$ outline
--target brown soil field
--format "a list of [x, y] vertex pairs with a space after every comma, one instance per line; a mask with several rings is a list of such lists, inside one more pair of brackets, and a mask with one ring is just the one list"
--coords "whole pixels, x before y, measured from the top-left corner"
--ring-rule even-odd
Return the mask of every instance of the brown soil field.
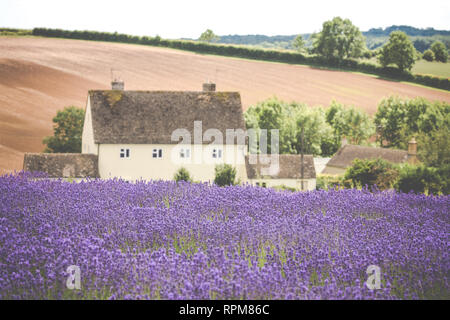
[[201, 84], [207, 80], [215, 82], [219, 91], [240, 91], [244, 109], [251, 105], [274, 95], [284, 100], [304, 102], [311, 106], [320, 105], [326, 106], [334, 99], [342, 103], [357, 106], [374, 115], [378, 103], [383, 98], [393, 94], [410, 98], [421, 96], [431, 100], [450, 101], [450, 92], [380, 79], [370, 76], [347, 72], [322, 70], [306, 66], [264, 62], [198, 54], [176, 50], [135, 45], [58, 39], [40, 38], [0, 37], [0, 174], [22, 169], [24, 152], [42, 152], [42, 137], [52, 134], [52, 119], [57, 111], [68, 105], [85, 106], [88, 89], [110, 89], [111, 67], [125, 82], [125, 90], [201, 90]]

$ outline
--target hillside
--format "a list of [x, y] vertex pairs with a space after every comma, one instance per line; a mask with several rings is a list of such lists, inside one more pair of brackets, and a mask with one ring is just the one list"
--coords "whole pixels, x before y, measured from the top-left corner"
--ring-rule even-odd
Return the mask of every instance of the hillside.
[[[404, 32], [409, 36], [417, 50], [422, 52], [430, 47], [435, 40], [439, 40], [443, 42], [450, 48], [450, 31], [444, 30], [436, 30], [432, 28], [422, 29], [409, 26], [398, 26], [394, 25], [386, 28], [373, 28], [362, 33], [366, 39], [366, 44], [369, 49], [376, 49], [382, 45], [388, 40], [389, 34], [393, 31], [399, 30]], [[274, 36], [258, 35], [224, 35], [216, 42], [220, 43], [229, 44], [250, 45], [268, 48], [273, 48], [294, 49], [292, 46], [292, 42], [297, 35], [278, 35]], [[301, 34], [305, 40], [308, 47], [312, 45], [310, 38], [311, 34], [309, 33]]]
[[209, 79], [216, 82], [219, 91], [240, 91], [244, 108], [276, 94], [281, 99], [305, 102], [311, 105], [328, 105], [332, 99], [348, 104], [353, 104], [373, 114], [379, 101], [384, 97], [395, 94], [405, 97], [423, 96], [429, 99], [450, 101], [450, 93], [418, 86], [378, 79], [370, 76], [346, 72], [322, 70], [304, 66], [262, 62], [197, 54], [184, 51], [145, 46], [111, 43], [43, 38], [0, 37], [0, 173], [22, 169], [23, 152], [39, 152], [43, 150], [42, 137], [52, 134], [52, 118], [58, 110], [70, 104], [84, 107], [88, 89], [109, 89], [111, 68], [116, 69], [125, 81], [126, 90], [200, 90], [202, 82]]

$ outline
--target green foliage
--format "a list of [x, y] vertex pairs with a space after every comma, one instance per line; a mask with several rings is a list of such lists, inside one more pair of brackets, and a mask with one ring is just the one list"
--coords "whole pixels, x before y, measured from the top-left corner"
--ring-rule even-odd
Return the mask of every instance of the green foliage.
[[[284, 154], [297, 154], [301, 153], [301, 129], [304, 128], [304, 153], [318, 155], [323, 154], [322, 148], [322, 144], [329, 142], [329, 136], [332, 136], [332, 129], [325, 121], [324, 111], [319, 108], [312, 109], [304, 104], [300, 104], [295, 102], [289, 103], [279, 100], [275, 97], [259, 103], [255, 106], [250, 107], [244, 114], [247, 128], [254, 128], [258, 133], [258, 142], [260, 135], [260, 129], [267, 129], [267, 152], [270, 153], [273, 148], [271, 141], [270, 129], [279, 129], [279, 153]], [[249, 150], [253, 153], [265, 153], [264, 150]]]
[[286, 186], [287, 185], [276, 185], [278, 186], [273, 186], [272, 188], [278, 191], [289, 191], [294, 192], [299, 191], [295, 188]]
[[352, 162], [352, 166], [348, 167], [345, 173], [344, 180], [350, 182], [354, 186], [362, 187], [367, 186], [372, 187], [376, 185], [378, 189], [383, 190], [391, 188], [394, 184], [398, 175], [398, 169], [391, 163], [385, 160], [379, 158], [377, 159], [356, 159]]
[[[446, 166], [450, 165], [450, 131], [448, 123], [440, 128], [429, 133], [428, 134], [422, 133], [417, 137], [418, 147], [418, 156], [421, 162], [427, 166], [440, 168]], [[447, 115], [447, 119], [450, 117]]]
[[431, 51], [433, 51], [436, 61], [438, 61], [446, 63], [448, 58], [448, 54], [446, 46], [441, 42], [440, 41], [436, 41], [430, 46]]
[[210, 29], [208, 29], [200, 35], [199, 40], [200, 41], [211, 42], [215, 40], [219, 39], [219, 37], [215, 35], [213, 31]]
[[333, 100], [330, 106], [326, 111], [326, 121], [333, 129], [337, 145], [344, 136], [353, 144], [360, 144], [364, 142], [374, 134], [375, 132], [374, 126], [371, 120], [367, 114], [361, 110], [351, 107], [346, 107]]
[[402, 71], [411, 69], [415, 61], [415, 49], [412, 43], [404, 32], [399, 31], [395, 31], [390, 34], [388, 43], [384, 45], [380, 53], [379, 60], [380, 64], [384, 67], [386, 67], [390, 64], [395, 64]]
[[440, 169], [429, 167], [423, 165], [413, 166], [406, 164], [401, 168], [397, 182], [395, 184], [395, 188], [399, 191], [407, 193], [410, 192], [432, 194], [449, 194], [449, 180], [450, 166], [448, 165]]
[[316, 190], [324, 190], [337, 189], [344, 185], [343, 180], [343, 178], [339, 176], [325, 175], [318, 175], [316, 178]]
[[323, 23], [322, 31], [314, 36], [313, 43], [314, 51], [328, 59], [336, 59], [341, 60], [347, 58], [355, 58], [360, 57], [365, 48], [365, 41], [359, 29], [351, 23], [350, 19], [343, 19], [339, 17], [335, 17], [331, 21], [327, 21]]
[[[320, 108], [310, 108], [306, 105], [294, 102], [289, 103], [279, 100], [275, 97], [259, 103], [255, 106], [250, 107], [244, 114], [247, 128], [252, 128], [258, 130], [258, 139], [260, 135], [260, 129], [279, 129], [279, 152], [283, 154], [300, 154], [302, 150], [301, 141], [301, 130], [304, 129], [304, 153], [309, 154], [327, 156], [333, 155], [338, 149], [341, 143], [342, 136], [348, 137], [352, 143], [359, 144], [365, 142], [374, 132], [374, 127], [372, 122], [368, 115], [363, 112], [352, 107], [348, 108], [334, 101], [326, 111]], [[270, 153], [272, 149], [270, 135], [268, 130], [268, 152]], [[264, 153], [264, 151], [258, 150], [249, 150], [253, 153]]]
[[428, 49], [424, 51], [422, 58], [427, 61], [431, 61], [430, 62], [434, 60], [435, 59], [434, 52], [432, 50]]
[[81, 153], [81, 147], [82, 133], [85, 113], [83, 109], [74, 106], [64, 107], [63, 111], [58, 111], [56, 116], [53, 119], [54, 125], [53, 129], [55, 135], [46, 137], [43, 139], [43, 143], [47, 145], [44, 152], [53, 153]]
[[397, 97], [392, 96], [382, 100], [379, 105], [374, 120], [378, 133], [378, 140], [382, 146], [385, 142], [387, 147], [394, 147], [403, 149], [407, 149], [407, 144], [411, 137], [421, 133], [428, 134], [444, 125], [448, 124], [448, 115], [450, 112], [450, 104], [443, 102], [431, 102], [423, 98], [418, 98], [410, 100], [403, 100]]
[[295, 49], [300, 52], [304, 51], [305, 47], [305, 42], [302, 36], [303, 35], [297, 35], [293, 41], [293, 44], [292, 44]]
[[226, 186], [233, 185], [237, 184], [236, 179], [236, 169], [230, 165], [228, 164], [220, 164], [222, 165], [217, 165], [215, 168], [215, 178], [214, 183], [218, 185], [219, 186]]
[[192, 182], [192, 180], [189, 173], [187, 169], [183, 167], [182, 167], [175, 173], [174, 178], [174, 180], [177, 182], [181, 181]]
[[268, 50], [251, 47], [227, 45], [185, 40], [168, 40], [158, 37], [142, 37], [132, 36], [124, 34], [87, 31], [70, 31], [58, 29], [34, 28], [32, 34], [38, 36], [64, 38], [129, 43], [145, 45], [165, 47], [201, 53], [212, 54], [260, 60], [290, 63], [305, 64], [322, 67], [337, 67], [341, 69], [369, 73], [400, 80], [409, 81], [443, 89], [450, 90], [450, 80], [446, 77], [436, 77], [425, 75], [413, 75], [408, 72], [401, 71], [397, 68], [389, 67], [384, 68], [373, 63], [363, 62], [353, 59], [345, 59], [341, 60], [331, 59], [318, 55], [308, 55], [303, 53], [278, 50]]

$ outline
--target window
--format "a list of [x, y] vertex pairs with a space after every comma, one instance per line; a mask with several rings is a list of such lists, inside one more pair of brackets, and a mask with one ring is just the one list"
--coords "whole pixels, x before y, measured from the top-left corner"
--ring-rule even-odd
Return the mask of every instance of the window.
[[181, 148], [180, 151], [180, 158], [190, 158], [190, 149], [188, 148]]
[[153, 149], [152, 156], [154, 158], [162, 158], [162, 149]]
[[262, 185], [263, 188], [267, 188], [265, 187], [267, 186], [265, 182], [263, 182]]
[[120, 150], [120, 158], [129, 158], [130, 156], [130, 149], [127, 149], [123, 148], [121, 149]]
[[222, 158], [222, 149], [216, 148], [215, 147], [212, 151], [212, 157], [215, 158]]
[[256, 186], [260, 186], [260, 183], [258, 182], [256, 182]]

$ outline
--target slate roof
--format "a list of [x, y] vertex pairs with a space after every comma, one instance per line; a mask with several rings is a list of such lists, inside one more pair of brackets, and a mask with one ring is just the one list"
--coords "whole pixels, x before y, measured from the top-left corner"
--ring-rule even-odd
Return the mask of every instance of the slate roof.
[[371, 147], [355, 145], [346, 145], [341, 147], [337, 152], [330, 160], [327, 164], [327, 166], [342, 168], [346, 168], [351, 165], [352, 161], [357, 158], [360, 159], [372, 159], [381, 158], [388, 161], [395, 163], [401, 163], [407, 161], [408, 156], [408, 152], [403, 150], [399, 150], [383, 148], [379, 147]]
[[[261, 172], [261, 168], [267, 168], [271, 165], [268, 164], [264, 164], [259, 161], [255, 164], [251, 164], [250, 161], [249, 156], [246, 156], [246, 163], [247, 175], [248, 179], [261, 179], [265, 178], [280, 179], [301, 179], [301, 155], [293, 154], [279, 154], [279, 171], [276, 175], [262, 176]], [[316, 174], [314, 164], [313, 155], [304, 155], [304, 179], [309, 179], [316, 178]]]
[[89, 177], [94, 178], [99, 178], [98, 165], [98, 156], [93, 154], [69, 153], [25, 153], [24, 158], [23, 171], [35, 171], [47, 173], [49, 178], [85, 178]]
[[[91, 90], [89, 94], [95, 143], [100, 144], [175, 144], [180, 141], [171, 141], [171, 135], [174, 130], [183, 128], [188, 130], [191, 134], [191, 143], [193, 143], [193, 137], [194, 121], [202, 121], [203, 132], [214, 127], [222, 132], [224, 144], [226, 140], [226, 129], [240, 129], [245, 130], [245, 125], [239, 92], [219, 92], [165, 91], [132, 91], [110, 90]], [[203, 141], [204, 145], [211, 142]]]

